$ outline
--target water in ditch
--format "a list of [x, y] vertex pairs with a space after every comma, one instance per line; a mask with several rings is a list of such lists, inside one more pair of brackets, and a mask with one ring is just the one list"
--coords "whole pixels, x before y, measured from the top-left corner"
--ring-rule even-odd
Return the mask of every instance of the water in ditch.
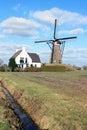
[[17, 116], [19, 119], [21, 123], [21, 127], [20, 130], [41, 130], [39, 128], [34, 122], [26, 113], [26, 111], [25, 113], [22, 109], [16, 102], [10, 94], [6, 88], [2, 87], [3, 91], [7, 97], [9, 101], [10, 101], [13, 106], [14, 110], [14, 112]]

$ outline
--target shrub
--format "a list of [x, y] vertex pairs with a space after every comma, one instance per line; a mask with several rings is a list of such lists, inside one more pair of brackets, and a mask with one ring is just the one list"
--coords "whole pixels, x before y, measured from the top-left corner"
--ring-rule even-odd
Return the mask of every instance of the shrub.
[[42, 66], [41, 70], [43, 71], [47, 71], [54, 72], [52, 71], [59, 72], [57, 71], [61, 72], [64, 72], [65, 71], [65, 67], [63, 66]]
[[23, 71], [20, 67], [16, 67], [14, 71], [16, 72], [20, 72]]
[[0, 65], [0, 70], [1, 72], [5, 72], [10, 71], [10, 68], [6, 65], [2, 65], [1, 67]]
[[9, 63], [8, 65], [11, 70], [11, 71], [15, 71], [15, 69], [17, 66], [17, 65], [14, 58], [10, 58]]
[[43, 65], [41, 68], [42, 71], [46, 71], [55, 72], [59, 72], [72, 71], [77, 70], [75, 68], [69, 65], [59, 64], [61, 65], [57, 64], [45, 64], [47, 65]]
[[27, 67], [23, 70], [26, 72], [37, 72], [41, 71], [41, 68], [33, 67]]

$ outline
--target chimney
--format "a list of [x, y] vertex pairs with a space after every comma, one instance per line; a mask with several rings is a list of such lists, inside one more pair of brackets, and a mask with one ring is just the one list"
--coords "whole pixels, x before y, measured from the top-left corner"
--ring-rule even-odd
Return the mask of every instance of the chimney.
[[20, 49], [16, 49], [16, 52], [20, 51], [18, 50]]
[[25, 47], [22, 47], [22, 51], [25, 52]]

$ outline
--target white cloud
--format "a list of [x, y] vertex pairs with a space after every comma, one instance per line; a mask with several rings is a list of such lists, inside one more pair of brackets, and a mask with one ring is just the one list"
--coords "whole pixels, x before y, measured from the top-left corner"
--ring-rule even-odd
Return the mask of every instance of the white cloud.
[[[78, 13], [74, 12], [72, 12], [64, 10], [57, 8], [52, 8], [52, 9], [41, 11], [34, 11], [36, 12], [30, 11], [30, 14], [29, 14], [31, 18], [34, 18], [35, 20], [39, 20], [39, 22], [42, 22], [42, 27], [41, 25], [42, 30], [44, 28], [44, 24], [49, 28], [49, 32], [48, 33], [46, 29], [45, 33], [43, 32], [41, 33], [48, 34], [48, 38], [50, 34], [51, 37], [53, 33], [52, 26], [49, 25], [54, 24], [54, 19], [57, 19], [58, 20], [57, 24], [58, 22], [58, 25], [62, 25], [61, 31], [58, 32], [58, 35], [65, 35], [63, 34], [68, 35], [66, 34], [70, 35], [74, 35], [78, 34], [85, 33], [87, 30], [82, 27], [82, 25], [83, 25], [87, 24], [87, 16], [84, 16]], [[68, 30], [62, 30], [63, 26], [63, 24], [65, 28], [70, 29]]]
[[30, 12], [30, 16], [34, 17], [35, 18], [45, 22], [54, 23], [54, 20], [55, 18], [59, 19], [59, 23], [57, 24], [65, 24], [63, 23], [75, 25], [78, 24], [87, 24], [87, 16], [83, 16], [78, 13], [74, 12], [72, 12], [64, 10], [57, 8], [51, 8], [53, 9], [42, 11]]
[[30, 16], [45, 22], [51, 23], [54, 22], [55, 17], [53, 15], [51, 12], [52, 11], [47, 10], [46, 11], [42, 11], [30, 12]]
[[[68, 24], [76, 25], [78, 26], [80, 24], [87, 24], [87, 16], [83, 16], [77, 13], [71, 12], [64, 10], [62, 10], [58, 8], [53, 8], [49, 10], [40, 11], [30, 12], [30, 16], [32, 19], [28, 19], [20, 17], [11, 17], [5, 20], [0, 23], [0, 27], [4, 28], [3, 29], [3, 32], [6, 34], [21, 36], [29, 36], [35, 39], [38, 38], [39, 38], [40, 34], [41, 35], [45, 37], [50, 35], [48, 34], [52, 35], [50, 33], [54, 31], [52, 30], [51, 32], [52, 26], [50, 26], [50, 22], [52, 24], [54, 24], [54, 20], [55, 18], [59, 19], [58, 22], [59, 25], [66, 24], [70, 26], [67, 26], [72, 28], [72, 26]], [[85, 33], [83, 32], [87, 31], [80, 27], [78, 27], [78, 28], [70, 30], [63, 30], [58, 33], [60, 34], [72, 34]], [[16, 5], [19, 7], [20, 7], [20, 4]], [[38, 23], [37, 20], [40, 20]], [[33, 19], [34, 17], [34, 20], [31, 20]], [[45, 22], [47, 23], [44, 23]]]
[[83, 33], [87, 30], [85, 30], [81, 28], [76, 28], [78, 29], [74, 29], [70, 31], [70, 34], [78, 34]]
[[82, 28], [77, 28], [75, 29], [69, 30], [65, 30], [59, 31], [59, 35], [66, 34], [70, 35], [74, 35], [78, 34], [85, 33], [87, 30], [85, 30]]
[[32, 20], [30, 20], [22, 18], [15, 17], [11, 17], [5, 20], [1, 23], [0, 22], [0, 26], [4, 29], [4, 33], [9, 34], [23, 36], [29, 36], [38, 35], [38, 32], [34, 29], [39, 27], [42, 26], [38, 23]]
[[[7, 51], [9, 52], [9, 51], [12, 51], [12, 52], [15, 51], [16, 49], [21, 49], [21, 47], [23, 47], [23, 46], [27, 48], [30, 48], [29, 45], [26, 44], [17, 44], [17, 43], [0, 43], [0, 50], [5, 50], [5, 53]], [[8, 51], [8, 50], [10, 50]]]
[[69, 49], [64, 51], [63, 60], [64, 62], [69, 63], [75, 65], [82, 66], [87, 64], [87, 48], [76, 48], [78, 49], [75, 48], [71, 49], [73, 48]]
[[66, 55], [67, 54], [71, 53], [69, 54], [74, 53], [83, 53], [81, 54], [86, 53], [87, 55], [87, 48], [80, 48], [74, 49], [76, 48], [73, 48], [65, 50]]

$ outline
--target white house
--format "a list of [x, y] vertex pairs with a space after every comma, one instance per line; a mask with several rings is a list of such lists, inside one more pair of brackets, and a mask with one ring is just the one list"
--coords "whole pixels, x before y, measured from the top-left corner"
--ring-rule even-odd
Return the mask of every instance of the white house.
[[34, 66], [35, 67], [39, 67], [40, 69], [41, 65], [41, 62], [38, 54], [34, 53], [27, 53], [24, 47], [23, 46], [22, 50], [16, 51], [16, 53], [10, 58], [14, 58], [16, 63], [18, 66], [19, 67], [24, 68]]

